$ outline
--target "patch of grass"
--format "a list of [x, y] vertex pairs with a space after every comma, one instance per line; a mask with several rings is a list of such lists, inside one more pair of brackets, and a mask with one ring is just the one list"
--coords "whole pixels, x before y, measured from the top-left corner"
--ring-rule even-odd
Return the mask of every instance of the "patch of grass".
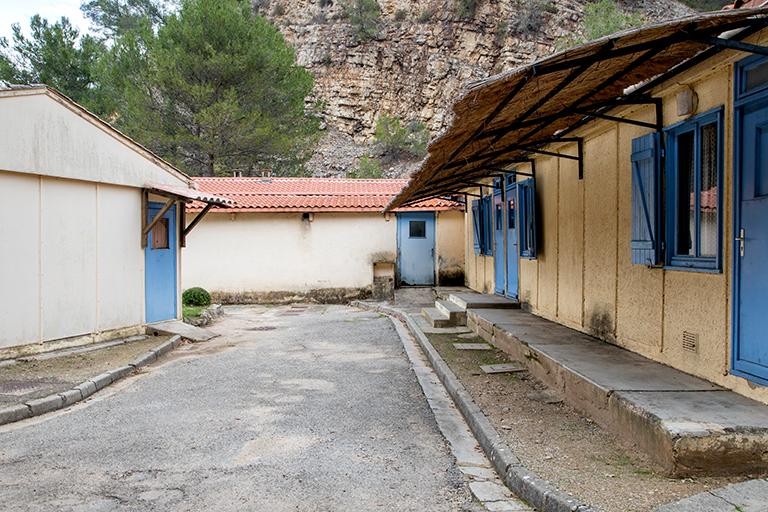
[[188, 306], [184, 305], [182, 309], [184, 318], [195, 318], [200, 316], [205, 307], [201, 306]]

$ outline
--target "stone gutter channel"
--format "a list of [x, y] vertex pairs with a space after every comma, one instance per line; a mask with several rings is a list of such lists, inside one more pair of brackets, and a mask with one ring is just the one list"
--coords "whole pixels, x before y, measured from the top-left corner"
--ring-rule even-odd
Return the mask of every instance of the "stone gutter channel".
[[142, 355], [129, 364], [110, 370], [85, 381], [71, 389], [36, 399], [20, 404], [0, 409], [0, 425], [6, 424], [37, 416], [60, 409], [81, 401], [98, 391], [132, 374], [137, 370], [154, 362], [164, 355], [180, 346], [182, 342], [181, 336], [176, 335]]
[[527, 469], [502, 438], [485, 415], [412, 318], [407, 313], [387, 305], [355, 301], [351, 305], [362, 309], [373, 310], [403, 322], [420, 346], [446, 390], [466, 420], [472, 432], [503, 482], [515, 495], [524, 500], [541, 512], [597, 512], [592, 507], [559, 490]]

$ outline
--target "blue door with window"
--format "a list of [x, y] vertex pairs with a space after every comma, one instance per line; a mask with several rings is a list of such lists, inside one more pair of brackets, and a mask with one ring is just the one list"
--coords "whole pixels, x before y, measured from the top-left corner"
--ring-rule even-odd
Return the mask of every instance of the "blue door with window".
[[518, 285], [519, 279], [518, 262], [519, 256], [516, 211], [517, 188], [513, 177], [508, 177], [505, 194], [506, 199], [505, 204], [507, 241], [506, 260], [506, 296], [515, 299], [518, 297]]
[[397, 214], [397, 264], [400, 284], [408, 286], [426, 286], [435, 284], [435, 212], [404, 212]]
[[[147, 246], [145, 250], [145, 308], [146, 322], [150, 323], [177, 318], [177, 294], [176, 285], [177, 279], [176, 206], [172, 206], [154, 226], [148, 236]], [[147, 223], [151, 222], [162, 209], [163, 204], [150, 202], [148, 206]]]
[[504, 205], [502, 193], [502, 185], [499, 179], [496, 179], [493, 198], [494, 246], [494, 252], [495, 294], [505, 295], [505, 281], [506, 277], [505, 272], [505, 242], [504, 237], [505, 233], [504, 214]]
[[397, 214], [398, 271], [400, 284], [416, 286], [421, 285], [434, 285], [435, 281], [435, 217], [434, 212], [403, 212]]
[[735, 150], [736, 168], [733, 261], [734, 260], [734, 334], [733, 372], [768, 385], [768, 318], [768, 198], [768, 59], [752, 57], [741, 62], [737, 67], [737, 98]]

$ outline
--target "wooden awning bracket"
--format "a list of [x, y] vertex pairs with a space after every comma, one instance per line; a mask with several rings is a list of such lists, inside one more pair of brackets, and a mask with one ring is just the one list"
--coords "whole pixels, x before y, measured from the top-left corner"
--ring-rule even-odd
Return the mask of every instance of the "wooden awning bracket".
[[141, 240], [142, 248], [146, 248], [148, 244], [148, 235], [153, 228], [168, 211], [173, 207], [176, 202], [175, 198], [169, 197], [161, 209], [153, 218], [149, 223], [147, 223], [148, 203], [148, 193], [145, 189], [143, 193], [142, 202], [142, 225]]
[[194, 218], [190, 224], [183, 229], [182, 234], [182, 240], [184, 241], [184, 245], [181, 246], [184, 247], [185, 245], [186, 238], [193, 228], [201, 221], [214, 205], [208, 202], [201, 212]]

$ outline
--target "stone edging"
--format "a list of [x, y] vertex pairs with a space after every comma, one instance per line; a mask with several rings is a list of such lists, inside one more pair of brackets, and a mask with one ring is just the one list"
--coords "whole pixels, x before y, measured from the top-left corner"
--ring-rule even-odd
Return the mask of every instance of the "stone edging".
[[198, 327], [204, 327], [210, 324], [214, 319], [223, 315], [223, 308], [221, 304], [212, 304], [202, 311], [199, 317], [191, 318], [184, 318], [183, 321], [188, 324]]
[[0, 425], [6, 424], [37, 416], [66, 407], [83, 400], [98, 391], [132, 374], [138, 369], [154, 362], [165, 354], [178, 347], [181, 343], [181, 336], [176, 335], [153, 349], [140, 356], [129, 364], [111, 370], [96, 376], [68, 390], [33, 400], [17, 405], [0, 409]]
[[594, 512], [591, 507], [555, 488], [548, 482], [538, 477], [526, 468], [504, 441], [458, 379], [411, 317], [403, 311], [385, 305], [364, 303], [360, 301], [354, 301], [350, 305], [376, 311], [404, 322], [423, 350], [441, 381], [466, 420], [482, 448], [507, 487], [538, 510], [544, 512]]

